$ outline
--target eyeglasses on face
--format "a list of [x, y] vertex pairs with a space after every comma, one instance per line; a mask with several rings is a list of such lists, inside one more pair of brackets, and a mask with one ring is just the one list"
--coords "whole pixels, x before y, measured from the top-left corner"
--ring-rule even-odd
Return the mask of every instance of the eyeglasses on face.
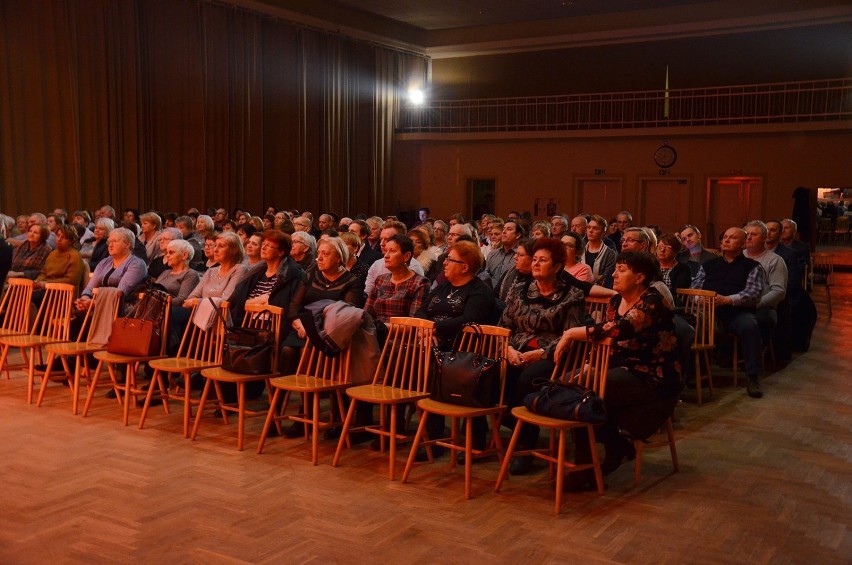
[[447, 256], [446, 261], [453, 263], [460, 264], [464, 264], [464, 261], [459, 260], [448, 257]]

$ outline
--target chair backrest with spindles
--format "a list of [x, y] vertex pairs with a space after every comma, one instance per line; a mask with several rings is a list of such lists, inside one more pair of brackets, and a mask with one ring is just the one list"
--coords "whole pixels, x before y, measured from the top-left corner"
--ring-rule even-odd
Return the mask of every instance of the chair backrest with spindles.
[[296, 372], [297, 376], [303, 376], [320, 378], [331, 382], [344, 384], [350, 382], [350, 364], [351, 348], [347, 347], [336, 358], [327, 355], [307, 341], [303, 349], [299, 364]]
[[7, 332], [24, 334], [29, 332], [30, 308], [34, 286], [33, 280], [22, 278], [10, 278], [8, 282], [8, 287], [0, 303], [0, 314], [3, 318], [0, 322], [0, 330]]
[[30, 334], [58, 341], [69, 341], [73, 304], [76, 290], [74, 286], [66, 283], [47, 283], [45, 287], [45, 294]]
[[[221, 301], [217, 307], [222, 316], [214, 315], [212, 323], [208, 329], [203, 329], [194, 323], [194, 318], [199, 306], [197, 303], [193, 308], [188, 324], [179, 347], [177, 357], [218, 364], [221, 362], [225, 328], [222, 319], [227, 319], [229, 305], [227, 301]], [[163, 341], [166, 342], [165, 335]]]
[[693, 348], [713, 348], [715, 343], [715, 310], [716, 292], [698, 289], [677, 289], [677, 293], [682, 299], [684, 307], [684, 313], [689, 317], [695, 317], [695, 336], [693, 344]]
[[271, 305], [263, 305], [245, 304], [244, 307], [245, 314], [242, 323], [242, 327], [268, 330], [272, 332], [275, 346], [272, 353], [272, 362], [273, 372], [278, 366], [278, 344], [280, 339], [280, 335], [283, 312], [283, 308]]
[[380, 356], [373, 382], [374, 385], [382, 385], [420, 393], [428, 392], [431, 360], [431, 350], [434, 334], [434, 322], [418, 318], [392, 317], [388, 324], [388, 335]]
[[604, 320], [610, 299], [608, 298], [603, 298], [587, 296], [585, 299], [586, 307], [586, 313], [593, 319], [595, 323], [600, 323]]
[[485, 357], [498, 360], [500, 364], [500, 394], [498, 404], [502, 405], [504, 396], [505, 380], [508, 358], [508, 350], [511, 331], [507, 328], [485, 325], [480, 325], [481, 334], [474, 328], [469, 326], [465, 327], [458, 340], [457, 351], [472, 351]]
[[581, 385], [596, 392], [600, 397], [604, 397], [606, 385], [606, 374], [608, 370], [612, 343], [610, 337], [598, 341], [571, 340], [568, 347], [556, 364], [551, 378]]

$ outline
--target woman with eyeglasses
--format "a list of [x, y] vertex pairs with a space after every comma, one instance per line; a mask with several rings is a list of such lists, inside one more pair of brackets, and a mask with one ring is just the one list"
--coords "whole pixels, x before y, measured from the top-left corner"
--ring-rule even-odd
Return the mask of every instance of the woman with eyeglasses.
[[448, 247], [447, 236], [449, 232], [449, 227], [447, 223], [441, 220], [436, 220], [433, 224], [433, 232], [434, 244], [431, 249], [436, 256], [436, 257], [446, 252]]
[[[415, 313], [415, 317], [429, 319], [435, 322], [435, 335], [438, 341], [438, 347], [444, 351], [450, 351], [458, 334], [466, 323], [473, 322], [483, 324], [491, 322], [495, 309], [495, 300], [489, 286], [476, 275], [484, 266], [484, 259], [477, 243], [470, 241], [457, 241], [449, 251], [444, 262], [444, 281], [439, 284], [429, 293], [420, 309]], [[474, 422], [474, 449], [484, 449], [487, 425], [484, 418], [476, 418]], [[429, 437], [438, 438], [443, 436], [444, 418], [432, 414], [427, 422]], [[416, 461], [427, 460], [426, 450], [422, 448], [416, 455]], [[433, 457], [440, 457], [444, 451], [442, 447], [436, 445], [433, 449]]]
[[199, 273], [188, 266], [194, 255], [194, 249], [190, 243], [182, 239], [171, 239], [165, 244], [164, 263], [167, 268], [156, 278], [156, 284], [161, 286], [164, 290], [172, 296], [172, 307], [182, 306], [184, 302], [199, 283], [201, 277]]
[[[508, 294], [500, 325], [511, 330], [506, 387], [510, 407], [521, 405], [526, 395], [536, 390], [539, 382], [545, 382], [554, 370], [553, 354], [564, 330], [582, 325], [585, 315], [584, 291], [570, 284], [562, 274], [567, 260], [567, 254], [562, 242], [553, 238], [541, 238], [533, 244], [532, 279], [526, 282], [515, 284]], [[533, 449], [537, 443], [539, 430], [536, 426], [524, 425], [518, 442], [521, 449]], [[531, 471], [533, 464], [532, 456], [515, 457], [509, 470], [513, 474], [525, 474]], [[507, 418], [503, 424], [514, 425]]]
[[149, 278], [155, 280], [165, 271], [169, 268], [165, 258], [165, 253], [169, 245], [172, 241], [184, 239], [181, 233], [177, 228], [165, 228], [159, 233], [158, 242], [160, 255], [149, 262], [148, 271]]
[[565, 248], [567, 257], [566, 262], [565, 271], [581, 281], [588, 282], [594, 282], [594, 276], [590, 267], [582, 261], [585, 250], [585, 246], [581, 237], [571, 231], [562, 236], [561, 241]]

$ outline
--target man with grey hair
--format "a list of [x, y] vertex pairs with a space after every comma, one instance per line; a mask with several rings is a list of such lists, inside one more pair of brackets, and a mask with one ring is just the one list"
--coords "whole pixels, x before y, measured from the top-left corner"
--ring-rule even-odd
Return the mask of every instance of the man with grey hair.
[[568, 221], [565, 216], [561, 215], [554, 215], [551, 219], [550, 223], [551, 227], [551, 237], [556, 238], [561, 238], [567, 232], [568, 228]]
[[111, 219], [115, 222], [115, 211], [113, 207], [108, 205], [103, 205], [95, 214], [96, 219], [102, 218], [106, 218]]
[[767, 345], [774, 335], [778, 320], [777, 308], [785, 298], [788, 278], [788, 271], [784, 260], [777, 254], [767, 249], [766, 244], [768, 229], [765, 223], [759, 220], [754, 220], [747, 223], [745, 227], [746, 235], [745, 256], [760, 263], [764, 270], [764, 289], [757, 307], [755, 315], [761, 330], [762, 344]]

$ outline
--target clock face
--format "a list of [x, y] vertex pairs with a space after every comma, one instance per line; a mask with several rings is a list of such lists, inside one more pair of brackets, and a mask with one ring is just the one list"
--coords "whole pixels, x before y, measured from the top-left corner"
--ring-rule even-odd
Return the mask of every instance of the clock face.
[[677, 158], [676, 151], [670, 145], [664, 144], [655, 151], [654, 159], [657, 165], [662, 168], [668, 168], [674, 165]]

